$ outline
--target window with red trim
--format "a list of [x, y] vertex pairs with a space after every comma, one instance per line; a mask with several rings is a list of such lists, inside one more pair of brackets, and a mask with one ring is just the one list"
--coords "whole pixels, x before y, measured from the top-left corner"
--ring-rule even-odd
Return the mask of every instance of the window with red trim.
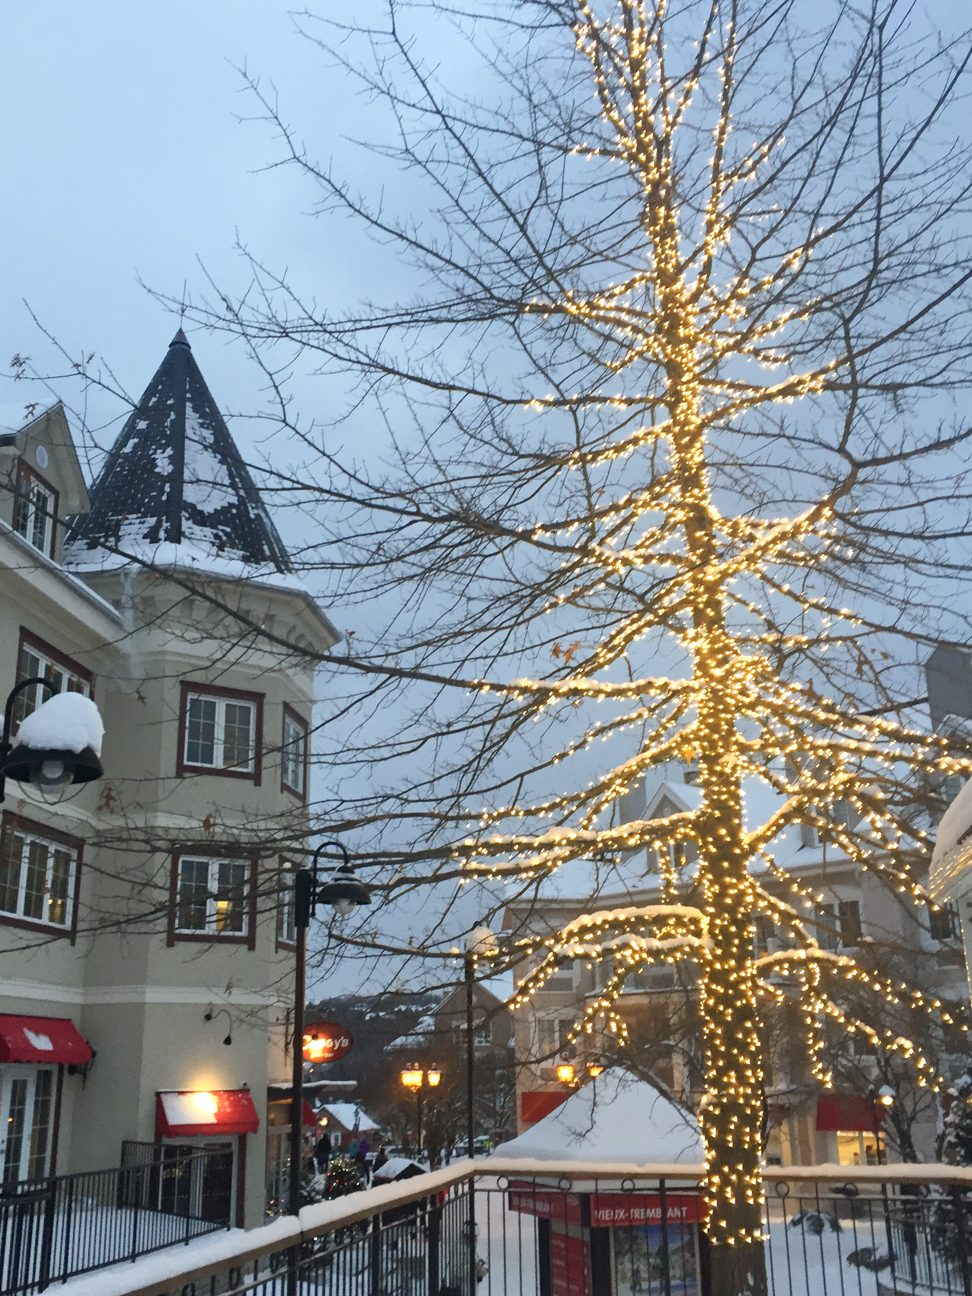
[[[88, 696], [92, 695], [93, 676], [89, 670], [21, 627], [16, 682], [33, 677], [42, 677], [48, 680], [55, 693], [76, 692]], [[20, 693], [14, 703], [13, 722], [16, 727], [51, 694], [42, 686], [37, 685]]]
[[16, 922], [69, 931], [73, 924], [81, 843], [44, 827], [10, 814], [4, 814], [0, 836], [0, 922]]
[[174, 911], [171, 931], [175, 938], [185, 937], [226, 938], [238, 940], [250, 940], [253, 912], [252, 888], [254, 871], [253, 861], [249, 859], [219, 857], [187, 852], [176, 857], [174, 863]]
[[262, 695], [184, 681], [182, 687], [179, 745], [179, 773], [193, 772], [218, 774], [260, 780], [260, 749], [262, 729]]
[[54, 553], [58, 500], [58, 493], [21, 459], [18, 466], [13, 523], [14, 530], [33, 546], [48, 557], [53, 557]]

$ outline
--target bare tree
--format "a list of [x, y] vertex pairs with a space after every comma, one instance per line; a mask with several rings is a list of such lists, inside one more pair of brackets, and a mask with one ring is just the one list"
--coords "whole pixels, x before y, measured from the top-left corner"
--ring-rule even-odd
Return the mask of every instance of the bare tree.
[[[699, 967], [709, 1236], [717, 1296], [765, 1293], [759, 1164], [764, 1106], [761, 1008], [779, 1001], [778, 973], [795, 980], [817, 1080], [827, 1083], [824, 1026], [835, 1019], [887, 1051], [909, 1050], [922, 1083], [938, 1085], [934, 1064], [881, 1018], [888, 1002], [908, 1020], [934, 1005], [852, 958], [822, 950], [804, 916], [813, 900], [773, 857], [787, 826], [802, 821], [898, 891], [920, 898], [928, 841], [915, 805], [917, 770], [931, 781], [972, 768], [964, 743], [916, 728], [914, 666], [923, 644], [969, 636], [955, 591], [967, 579], [968, 491], [962, 458], [970, 430], [956, 412], [969, 380], [969, 151], [955, 136], [955, 106], [966, 85], [969, 41], [942, 37], [893, 0], [799, 8], [782, 0], [534, 0], [469, 4], [390, 5], [382, 29], [304, 27], [391, 115], [394, 137], [373, 147], [382, 175], [404, 180], [411, 209], [402, 217], [315, 162], [258, 84], [252, 84], [293, 162], [319, 185], [323, 205], [361, 220], [396, 270], [415, 273], [400, 302], [336, 316], [309, 303], [287, 278], [254, 259], [251, 290], [194, 311], [202, 323], [240, 333], [263, 364], [288, 426], [302, 439], [308, 467], [276, 472], [276, 489], [316, 518], [301, 564], [329, 577], [333, 603], [361, 604], [365, 625], [331, 661], [331, 717], [321, 736], [330, 789], [316, 822], [357, 836], [360, 862], [392, 862], [377, 884], [391, 901], [446, 886], [422, 952], [447, 959], [453, 884], [473, 885], [495, 910], [510, 891], [539, 896], [559, 869], [585, 859], [601, 883], [657, 850], [665, 885], [665, 903], [586, 915], [547, 939], [523, 937], [514, 954], [537, 964], [516, 995], [522, 1002], [567, 958], [610, 956], [616, 965], [576, 1032], [609, 1027], [623, 979], [644, 961], [690, 961]], [[365, 429], [387, 441], [384, 467], [339, 445], [341, 424], [320, 430], [294, 419], [285, 389], [289, 364], [314, 362], [323, 375], [357, 375], [346, 435]], [[619, 803], [652, 767], [679, 758], [696, 766], [699, 810], [624, 822]], [[475, 93], [450, 93], [418, 53], [415, 29], [462, 30], [486, 69]], [[343, 932], [344, 947], [410, 954], [401, 936]], [[785, 948], [755, 957], [755, 918], [770, 922]], [[758, 785], [777, 800], [764, 817], [744, 812], [744, 791]], [[838, 1004], [847, 982], [869, 994], [855, 1017]], [[786, 884], [787, 903], [762, 884], [767, 874]]]

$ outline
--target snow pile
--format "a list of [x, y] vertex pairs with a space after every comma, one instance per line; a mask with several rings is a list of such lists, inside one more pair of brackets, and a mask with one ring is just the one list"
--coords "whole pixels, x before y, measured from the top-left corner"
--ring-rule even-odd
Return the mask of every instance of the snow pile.
[[696, 1118], [667, 1099], [652, 1086], [619, 1068], [611, 1068], [579, 1090], [574, 1091], [564, 1103], [520, 1136], [495, 1148], [496, 1158], [639, 1164], [677, 1164], [698, 1167], [706, 1158]]
[[930, 872], [930, 889], [935, 899], [942, 898], [951, 893], [953, 886], [972, 864], [972, 780], [966, 784], [947, 808], [937, 830]]
[[101, 755], [104, 727], [98, 708], [90, 698], [75, 692], [66, 692], [52, 696], [22, 721], [16, 736], [16, 742], [33, 750], [57, 750], [78, 753], [90, 747], [97, 756]]

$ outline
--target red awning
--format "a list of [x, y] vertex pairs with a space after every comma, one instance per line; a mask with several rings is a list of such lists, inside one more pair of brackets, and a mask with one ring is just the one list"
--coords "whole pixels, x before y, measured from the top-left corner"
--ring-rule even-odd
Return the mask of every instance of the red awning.
[[157, 1093], [156, 1132], [158, 1137], [222, 1136], [255, 1133], [259, 1127], [259, 1118], [249, 1090], [231, 1090], [227, 1091], [165, 1091]]
[[303, 1119], [302, 1124], [306, 1127], [314, 1128], [317, 1124], [317, 1116], [308, 1101], [304, 1098], [303, 1103]]
[[861, 1132], [873, 1134], [881, 1128], [883, 1116], [868, 1097], [857, 1094], [831, 1094], [820, 1094], [817, 1099], [816, 1130], [820, 1132]]
[[0, 1014], [0, 1062], [53, 1063], [86, 1064], [93, 1058], [91, 1049], [70, 1019]]

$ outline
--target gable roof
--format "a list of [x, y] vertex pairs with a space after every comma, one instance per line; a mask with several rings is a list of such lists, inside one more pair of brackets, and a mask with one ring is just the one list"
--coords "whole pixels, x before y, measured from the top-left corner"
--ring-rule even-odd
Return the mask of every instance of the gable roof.
[[52, 449], [56, 457], [61, 489], [59, 511], [66, 515], [83, 513], [89, 508], [89, 497], [84, 477], [62, 403], [58, 402], [38, 413], [27, 415], [31, 407], [0, 407], [0, 447], [12, 446], [20, 456], [26, 454], [29, 448], [36, 450], [37, 443], [45, 443]]
[[117, 550], [151, 562], [158, 545], [176, 545], [194, 558], [227, 559], [289, 573], [291, 563], [258, 491], [194, 359], [189, 343], [180, 327], [164, 359], [123, 428], [91, 490], [91, 508], [86, 515], [75, 518], [68, 542], [71, 561], [89, 563], [92, 550]]

